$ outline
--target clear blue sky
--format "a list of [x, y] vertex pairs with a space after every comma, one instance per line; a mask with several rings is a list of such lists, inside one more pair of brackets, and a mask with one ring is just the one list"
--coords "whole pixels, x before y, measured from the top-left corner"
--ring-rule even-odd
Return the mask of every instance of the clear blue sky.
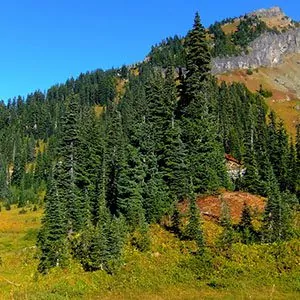
[[239, 0], [160, 0], [144, 1], [138, 0], [128, 1], [116, 0], [112, 1], [86, 0], [2, 0], [0, 6], [0, 99], [6, 100], [18, 95], [24, 96], [37, 89], [45, 90], [53, 84], [64, 82], [70, 76], [76, 77], [82, 72], [99, 68], [105, 69], [131, 63], [142, 60], [150, 50], [151, 45], [159, 42], [164, 38], [175, 34], [184, 35], [192, 25], [195, 11], [199, 11], [205, 27], [217, 20], [232, 16], [237, 16], [259, 8], [277, 5], [283, 8], [285, 12], [295, 20], [300, 20], [300, 7], [299, 0], [272, 1], [264, 0], [243, 1]]

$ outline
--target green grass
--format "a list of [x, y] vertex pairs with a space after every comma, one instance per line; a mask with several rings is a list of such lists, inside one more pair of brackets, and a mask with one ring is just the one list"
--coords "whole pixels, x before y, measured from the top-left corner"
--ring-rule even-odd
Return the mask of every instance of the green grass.
[[[47, 277], [36, 272], [37, 264], [35, 242], [40, 222], [42, 211], [33, 212], [29, 210], [25, 215], [18, 215], [19, 209], [14, 208], [10, 211], [1, 210], [0, 215], [0, 255], [2, 262], [0, 269], [0, 299], [34, 299], [38, 300], [51, 299], [179, 299], [298, 299], [300, 294], [300, 242], [295, 240], [279, 245], [256, 245], [248, 246], [236, 243], [231, 250], [223, 255], [216, 251], [212, 241], [205, 261], [201, 261], [188, 253], [192, 243], [182, 242], [159, 226], [152, 226], [151, 230], [152, 242], [151, 251], [144, 253], [139, 252], [128, 245], [124, 252], [122, 268], [114, 275], [109, 275], [102, 271], [87, 273], [75, 262], [71, 262], [70, 266], [66, 269], [54, 268]], [[217, 226], [206, 221], [205, 228]]]

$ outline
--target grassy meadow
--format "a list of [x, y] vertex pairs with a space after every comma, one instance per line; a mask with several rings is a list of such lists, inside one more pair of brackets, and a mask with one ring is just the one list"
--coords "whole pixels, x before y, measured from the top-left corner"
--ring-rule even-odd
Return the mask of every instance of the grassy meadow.
[[35, 242], [43, 210], [32, 211], [29, 207], [26, 213], [20, 214], [20, 208], [13, 207], [9, 212], [2, 207], [0, 214], [0, 299], [34, 299], [38, 300], [51, 299], [179, 299], [300, 299], [300, 243], [297, 239], [278, 245], [252, 245], [234, 244], [232, 249], [223, 253], [215, 248], [215, 241], [221, 230], [219, 226], [206, 220], [204, 226], [206, 238], [209, 244], [206, 256], [200, 260], [191, 254], [192, 242], [184, 242], [177, 239], [174, 235], [157, 225], [151, 227], [151, 233], [152, 241], [151, 250], [145, 253], [141, 253], [128, 244], [125, 249], [121, 268], [113, 276], [101, 271], [89, 273], [83, 271], [78, 263], [72, 261], [67, 269], [55, 268], [46, 276], [40, 274], [36, 271], [38, 262]]

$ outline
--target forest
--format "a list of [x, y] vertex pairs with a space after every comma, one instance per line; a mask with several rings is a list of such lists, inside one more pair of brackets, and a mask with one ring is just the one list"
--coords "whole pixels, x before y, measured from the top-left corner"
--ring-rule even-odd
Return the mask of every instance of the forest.
[[[98, 70], [80, 75], [77, 79], [71, 78], [63, 84], [53, 86], [47, 92], [35, 91], [25, 99], [20, 96], [0, 105], [0, 189], [1, 209], [9, 211], [14, 204], [25, 214], [29, 206], [34, 210], [44, 208], [44, 214], [36, 243], [39, 274], [47, 274], [54, 268], [67, 267], [70, 261], [77, 261], [86, 272], [101, 270], [113, 275], [122, 265], [122, 253], [128, 243], [138, 251], [147, 252], [151, 244], [150, 226], [160, 224], [180, 240], [192, 242], [191, 254], [205, 264], [209, 252], [203, 231], [201, 214], [196, 204], [197, 195], [219, 194], [223, 191], [243, 191], [265, 197], [267, 202], [258, 227], [253, 226], [251, 209], [245, 204], [240, 224], [233, 224], [228, 209], [224, 203], [219, 223], [223, 230], [218, 243], [220, 251], [227, 251], [236, 243], [262, 245], [273, 245], [299, 237], [299, 230], [294, 221], [299, 213], [300, 185], [300, 126], [297, 124], [297, 137], [289, 136], [281, 120], [266, 106], [263, 95], [251, 92], [241, 83], [228, 84], [219, 82], [210, 72], [211, 55], [234, 53], [229, 46], [225, 47], [220, 36], [213, 48], [197, 13], [192, 28], [184, 38], [175, 37], [166, 42], [163, 52], [154, 47], [148, 59], [132, 67], [124, 66], [120, 69]], [[236, 177], [231, 177], [226, 167], [225, 154], [229, 154], [242, 163], [245, 172]], [[258, 34], [242, 29], [232, 40], [239, 41], [241, 49]], [[217, 39], [220, 24], [215, 24], [209, 29]], [[186, 203], [188, 207], [186, 215], [179, 208], [179, 203]], [[248, 28], [246, 22], [254, 22], [246, 20], [239, 27]], [[237, 35], [247, 34], [245, 40]], [[263, 31], [263, 23], [256, 27]], [[168, 216], [170, 223], [163, 222]]]

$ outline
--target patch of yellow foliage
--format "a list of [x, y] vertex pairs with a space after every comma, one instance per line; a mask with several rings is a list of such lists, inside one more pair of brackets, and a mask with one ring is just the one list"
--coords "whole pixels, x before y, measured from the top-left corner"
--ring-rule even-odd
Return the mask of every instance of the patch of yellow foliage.
[[94, 111], [97, 118], [99, 118], [103, 113], [105, 108], [104, 107], [104, 106], [99, 105], [95, 105], [94, 107]]

